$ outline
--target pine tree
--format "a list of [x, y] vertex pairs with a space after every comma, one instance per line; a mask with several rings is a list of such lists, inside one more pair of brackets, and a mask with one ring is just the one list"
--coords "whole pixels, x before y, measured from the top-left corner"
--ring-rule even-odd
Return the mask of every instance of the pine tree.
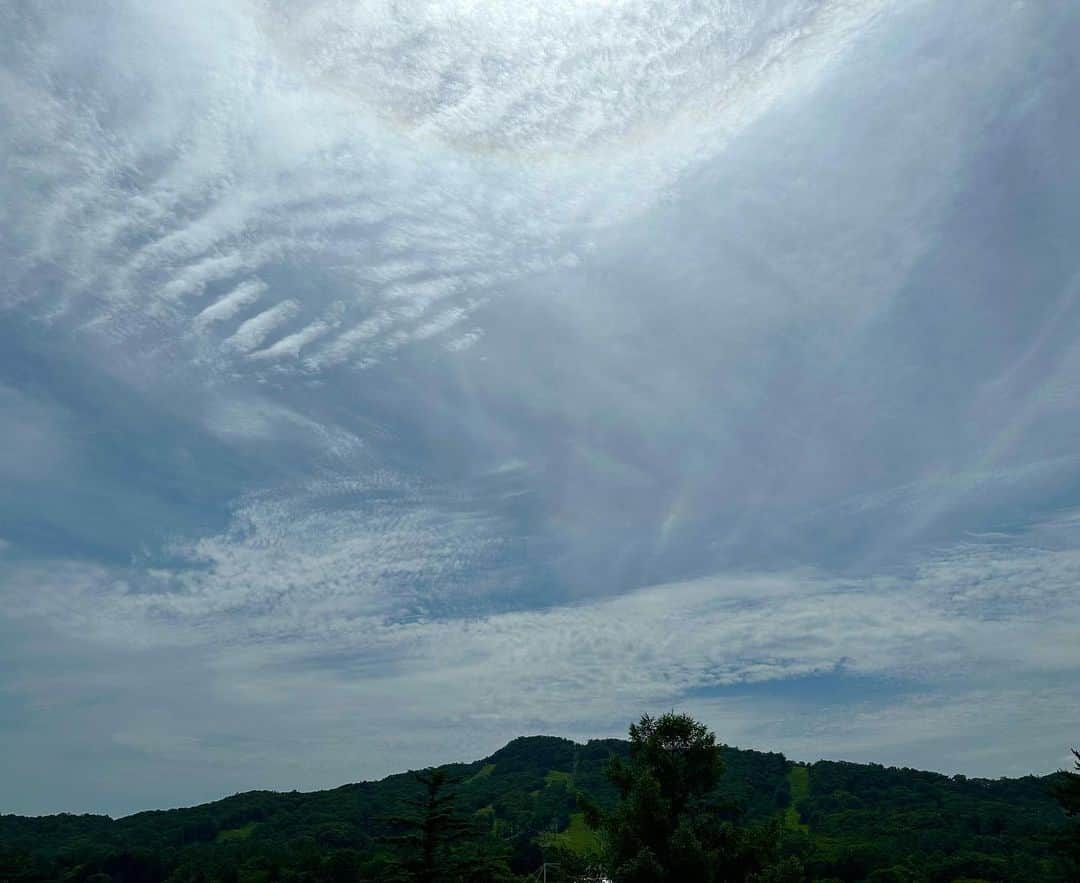
[[510, 878], [505, 851], [478, 832], [474, 824], [460, 814], [455, 807], [455, 795], [451, 789], [458, 781], [449, 777], [444, 770], [431, 770], [412, 774], [423, 789], [420, 796], [403, 801], [409, 811], [387, 820], [404, 832], [387, 839], [405, 853], [392, 877], [404, 883], [492, 883]]
[[442, 770], [414, 772], [415, 779], [423, 788], [421, 796], [403, 800], [407, 810], [404, 814], [391, 817], [388, 821], [395, 827], [403, 829], [402, 833], [386, 839], [395, 844], [406, 854], [399, 867], [401, 880], [411, 883], [438, 883], [442, 878], [440, 860], [445, 859], [448, 843], [454, 835], [463, 832], [466, 826], [454, 811], [455, 795], [447, 788], [457, 783]]

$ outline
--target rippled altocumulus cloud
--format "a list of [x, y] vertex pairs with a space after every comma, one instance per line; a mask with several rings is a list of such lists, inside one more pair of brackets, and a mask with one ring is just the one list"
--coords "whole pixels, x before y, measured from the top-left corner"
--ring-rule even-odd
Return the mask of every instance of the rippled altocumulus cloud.
[[641, 210], [661, 196], [698, 152], [712, 149], [787, 89], [816, 74], [880, 3], [633, 4], [528, 4], [514, 11], [497, 4], [244, 4], [178, 8], [109, 4], [90, 20], [76, 7], [8, 11], [6, 215], [14, 243], [7, 297], [40, 314], [151, 348], [165, 335], [189, 357], [221, 364], [222, 370], [319, 372], [340, 363], [369, 365], [407, 344], [437, 338], [453, 347], [472, 311], [516, 277], [579, 261], [591, 226]]
[[[809, 756], [843, 755], [989, 773], [1053, 767], [1075, 722], [1075, 603], [1080, 270], [1074, 257], [1080, 182], [1071, 162], [1080, 138], [1072, 107], [1078, 15], [1064, 5], [842, 1], [521, 3], [113, 3], [89, 11], [75, 3], [15, 3], [0, 10], [0, 415], [9, 428], [0, 457], [0, 574], [8, 611], [0, 617], [0, 734], [18, 809], [130, 808], [211, 797], [223, 787], [314, 786], [485, 750], [522, 730], [607, 735], [646, 707], [686, 702], [723, 729], [722, 737]], [[996, 744], [976, 751], [964, 737], [981, 708]]]

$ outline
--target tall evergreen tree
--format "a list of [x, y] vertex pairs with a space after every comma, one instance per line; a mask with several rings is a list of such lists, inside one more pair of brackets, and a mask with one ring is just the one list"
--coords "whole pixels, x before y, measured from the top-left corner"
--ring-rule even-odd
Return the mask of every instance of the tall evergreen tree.
[[393, 875], [393, 879], [408, 883], [495, 883], [510, 877], [504, 849], [479, 832], [474, 824], [458, 812], [455, 806], [456, 795], [451, 789], [458, 781], [449, 777], [443, 769], [413, 773], [422, 788], [421, 796], [404, 800], [408, 811], [387, 821], [404, 832], [386, 839], [398, 846], [404, 854]]
[[392, 817], [387, 821], [404, 832], [387, 839], [401, 848], [405, 856], [400, 865], [400, 878], [411, 883], [437, 883], [444, 878], [445, 865], [440, 863], [445, 860], [451, 838], [465, 830], [466, 826], [454, 811], [455, 796], [447, 787], [456, 783], [441, 769], [413, 773], [416, 780], [423, 788], [421, 796], [403, 800], [407, 809], [403, 814]]

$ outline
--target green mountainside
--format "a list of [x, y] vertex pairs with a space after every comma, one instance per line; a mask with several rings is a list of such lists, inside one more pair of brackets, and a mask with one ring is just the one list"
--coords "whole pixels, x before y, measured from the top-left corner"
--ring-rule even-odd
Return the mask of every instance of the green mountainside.
[[[808, 881], [848, 881], [952, 883], [956, 881], [1062, 881], [1051, 848], [1065, 817], [1049, 791], [1052, 777], [986, 780], [861, 764], [829, 762], [799, 765], [775, 754], [723, 748], [726, 770], [719, 787], [733, 815], [749, 821], [778, 820], [785, 851], [802, 859]], [[313, 793], [249, 792], [193, 808], [140, 813], [115, 820], [105, 816], [67, 814], [36, 818], [0, 815], [0, 883], [59, 880], [134, 883], [193, 881], [383, 880], [392, 815], [418, 791], [411, 773]], [[600, 807], [611, 807], [617, 794], [604, 773], [612, 756], [626, 757], [629, 744], [621, 740], [594, 740], [582, 745], [560, 738], [537, 736], [516, 739], [489, 757], [474, 762], [441, 767], [455, 783], [456, 807], [485, 837], [502, 843], [514, 873], [525, 875], [560, 856], [587, 855], [598, 848], [598, 834], [586, 825], [576, 794], [583, 791]], [[548, 880], [564, 879], [559, 870], [554, 868]]]

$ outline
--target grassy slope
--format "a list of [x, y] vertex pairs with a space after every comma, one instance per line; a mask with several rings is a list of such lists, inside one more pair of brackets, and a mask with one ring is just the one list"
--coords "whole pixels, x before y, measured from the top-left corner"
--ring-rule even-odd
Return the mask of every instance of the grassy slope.
[[599, 834], [587, 826], [583, 813], [572, 813], [567, 827], [561, 832], [543, 835], [542, 842], [546, 845], [559, 847], [581, 855], [594, 855], [599, 853], [601, 844]]
[[802, 822], [797, 805], [808, 798], [810, 793], [809, 781], [810, 777], [810, 767], [799, 765], [793, 765], [789, 773], [789, 784], [791, 801], [784, 811], [784, 826], [793, 830], [809, 831], [808, 826]]

